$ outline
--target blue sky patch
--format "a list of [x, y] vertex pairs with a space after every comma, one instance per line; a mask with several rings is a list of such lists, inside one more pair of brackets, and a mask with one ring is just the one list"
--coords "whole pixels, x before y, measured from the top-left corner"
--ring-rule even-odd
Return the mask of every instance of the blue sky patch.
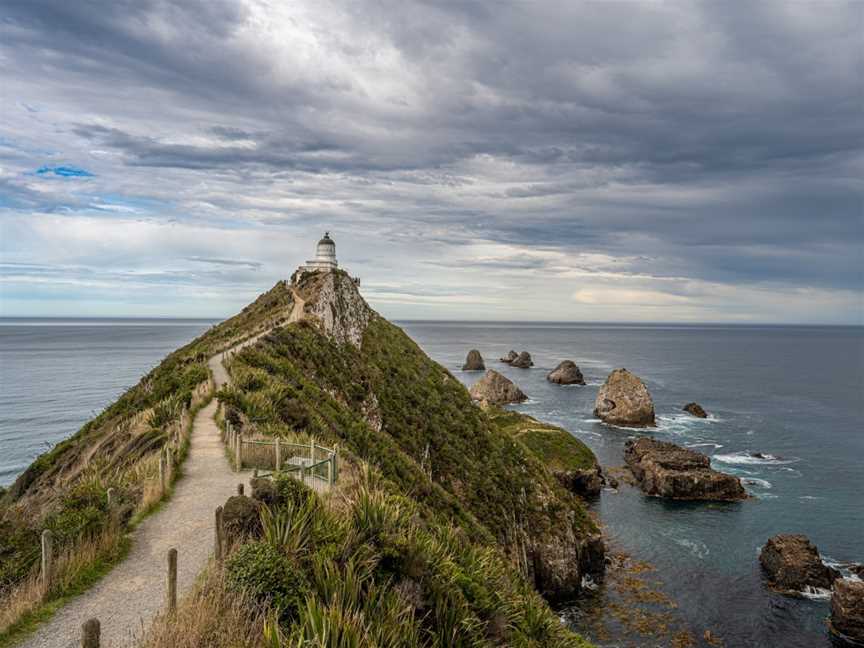
[[69, 166], [49, 166], [45, 165], [36, 170], [36, 174], [41, 175], [53, 175], [61, 177], [93, 177], [94, 174], [86, 170], [77, 167]]

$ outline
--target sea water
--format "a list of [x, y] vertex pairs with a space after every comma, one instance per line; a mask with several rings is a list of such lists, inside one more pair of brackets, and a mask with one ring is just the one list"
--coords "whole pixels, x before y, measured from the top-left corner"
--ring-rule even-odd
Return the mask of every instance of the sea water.
[[[604, 466], [623, 466], [623, 446], [629, 438], [645, 435], [695, 449], [712, 457], [712, 467], [741, 477], [753, 499], [733, 504], [681, 503], [647, 497], [632, 486], [603, 491], [594, 506], [613, 548], [654, 566], [661, 591], [670, 597], [669, 618], [704, 644], [705, 629], [729, 646], [830, 647], [825, 622], [830, 610], [826, 595], [793, 599], [770, 591], [763, 581], [756, 553], [770, 536], [785, 531], [809, 535], [827, 561], [864, 561], [864, 329], [857, 327], [712, 326], [412, 323], [402, 325], [424, 350], [469, 386], [483, 373], [460, 371], [468, 350], [479, 348], [489, 368], [494, 368], [518, 384], [530, 400], [512, 408], [562, 427], [587, 444]], [[644, 380], [655, 402], [658, 426], [652, 430], [627, 429], [600, 424], [592, 413], [597, 392], [612, 368], [626, 367]], [[562, 387], [545, 381], [546, 374], [565, 358], [577, 362], [588, 385]], [[616, 635], [614, 622], [610, 636], [593, 636], [601, 645], [668, 645], [669, 638], [651, 639], [635, 633]], [[512, 368], [496, 360], [511, 349], [530, 352], [535, 364], [531, 370]], [[703, 421], [680, 410], [690, 400], [702, 404], [711, 416]], [[578, 628], [587, 611], [576, 606], [562, 615]]]
[[[793, 532], [808, 534], [828, 561], [864, 561], [864, 328], [832, 327], [613, 325], [401, 322], [401, 326], [431, 356], [469, 386], [483, 374], [460, 371], [467, 351], [479, 348], [488, 365], [514, 380], [531, 399], [513, 408], [563, 427], [590, 446], [604, 466], [622, 466], [624, 444], [629, 437], [647, 435], [697, 449], [712, 457], [713, 467], [742, 477], [753, 499], [733, 504], [677, 503], [646, 497], [633, 487], [605, 490], [592, 506], [604, 527], [611, 549], [652, 565], [659, 589], [670, 598], [669, 624], [686, 629], [702, 643], [705, 629], [722, 639], [726, 647], [788, 646], [795, 648], [830, 646], [824, 623], [830, 609], [826, 597], [788, 598], [765, 588], [756, 553], [771, 534]], [[213, 322], [182, 320], [0, 320], [0, 485], [9, 484], [39, 454], [71, 434], [145, 374], [167, 354], [203, 333]], [[594, 399], [609, 371], [624, 366], [644, 379], [654, 399], [659, 425], [648, 431], [605, 426], [592, 416]], [[671, 646], [670, 636], [644, 637], [612, 625], [609, 634], [597, 635], [585, 619], [598, 614], [614, 616], [601, 586], [598, 596], [561, 609], [562, 618], [603, 645]], [[545, 375], [564, 358], [577, 362], [588, 385], [562, 386], [546, 382]], [[523, 371], [496, 361], [510, 349], [530, 351], [536, 366]], [[711, 415], [704, 421], [680, 411], [689, 401], [699, 401]]]

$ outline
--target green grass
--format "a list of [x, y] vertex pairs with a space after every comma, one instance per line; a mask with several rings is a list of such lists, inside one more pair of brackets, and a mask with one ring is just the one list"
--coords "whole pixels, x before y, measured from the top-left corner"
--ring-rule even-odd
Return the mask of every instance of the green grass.
[[76, 597], [87, 591], [90, 587], [99, 581], [127, 556], [132, 543], [128, 536], [123, 536], [116, 550], [102, 556], [97, 560], [78, 570], [75, 579], [59, 592], [52, 592], [49, 598], [33, 611], [26, 614], [0, 634], [0, 648], [11, 648], [37, 629], [40, 624], [50, 619], [54, 613]]
[[589, 469], [596, 465], [596, 458], [589, 447], [562, 428], [541, 422], [527, 415], [494, 407], [489, 413], [491, 421], [501, 431], [518, 439], [526, 446], [553, 472]]

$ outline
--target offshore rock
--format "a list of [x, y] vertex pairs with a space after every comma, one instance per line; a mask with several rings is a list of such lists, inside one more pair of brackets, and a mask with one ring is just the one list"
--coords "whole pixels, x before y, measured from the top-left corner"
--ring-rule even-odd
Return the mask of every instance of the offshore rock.
[[584, 378], [579, 368], [573, 361], [565, 360], [560, 363], [554, 370], [547, 375], [547, 380], [553, 383], [565, 385], [570, 385], [574, 384], [581, 385], [585, 385]]
[[640, 378], [623, 368], [614, 370], [609, 376], [599, 391], [595, 402], [594, 415], [609, 424], [618, 425], [646, 427], [655, 425], [655, 417], [653, 401], [646, 387]]
[[515, 350], [510, 350], [506, 356], [500, 358], [500, 362], [508, 364], [512, 363], [513, 361], [517, 359], [519, 354]]
[[829, 628], [833, 634], [853, 646], [864, 645], [864, 581], [848, 579], [836, 579], [834, 585], [831, 600], [831, 615], [829, 621]]
[[760, 552], [759, 559], [772, 587], [785, 592], [798, 593], [813, 588], [829, 589], [833, 581], [839, 576], [839, 572], [829, 567], [822, 562], [817, 548], [803, 534], [779, 534], [769, 539]]
[[511, 366], [521, 368], [530, 368], [534, 364], [529, 353], [523, 350], [518, 356], [518, 357], [511, 362]]
[[696, 417], [701, 418], [707, 418], [707, 414], [703, 407], [696, 402], [692, 402], [682, 407], [683, 411], [687, 412]]
[[485, 365], [482, 356], [478, 350], [472, 348], [467, 355], [466, 361], [462, 368], [463, 371], [485, 370]]
[[511, 381], [498, 372], [490, 369], [486, 371], [485, 375], [471, 387], [469, 391], [472, 399], [490, 404], [500, 405], [510, 403], [522, 402], [527, 400], [527, 396]]
[[645, 494], [675, 499], [694, 500], [729, 501], [745, 499], [747, 495], [739, 478], [710, 469], [710, 459], [701, 453], [669, 443], [647, 438], [628, 441], [625, 446], [625, 461]]

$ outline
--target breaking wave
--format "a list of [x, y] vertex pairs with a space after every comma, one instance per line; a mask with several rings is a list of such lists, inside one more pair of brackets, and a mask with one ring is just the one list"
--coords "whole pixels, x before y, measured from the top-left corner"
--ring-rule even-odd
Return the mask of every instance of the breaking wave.
[[795, 463], [801, 459], [794, 457], [786, 458], [764, 453], [759, 453], [753, 454], [745, 452], [737, 452], [735, 453], [714, 455], [712, 458], [717, 461], [727, 464], [734, 465], [779, 465]]

